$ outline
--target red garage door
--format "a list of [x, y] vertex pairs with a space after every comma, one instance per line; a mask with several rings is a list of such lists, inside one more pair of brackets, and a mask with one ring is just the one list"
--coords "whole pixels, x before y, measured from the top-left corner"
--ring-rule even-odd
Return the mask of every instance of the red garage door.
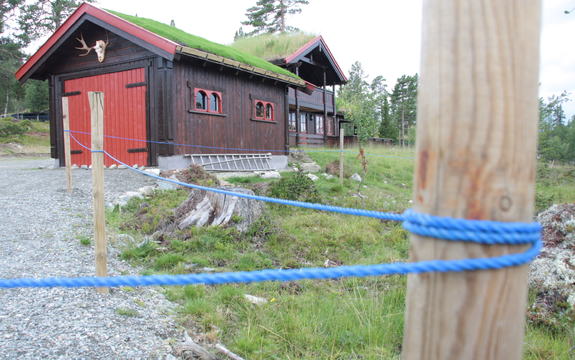
[[[104, 92], [104, 149], [118, 159], [130, 165], [148, 165], [148, 147], [147, 142], [121, 139], [117, 137], [143, 140], [147, 140], [146, 119], [146, 87], [141, 85], [145, 82], [144, 68], [131, 70], [69, 80], [64, 81], [64, 92], [70, 94], [69, 99], [70, 127], [74, 136], [84, 145], [91, 146], [91, 138], [89, 133], [91, 129], [90, 108], [87, 92], [96, 91]], [[71, 139], [72, 163], [79, 166], [91, 164], [91, 154]], [[116, 163], [106, 156], [104, 165], [109, 166]], [[82, 134], [78, 132], [85, 132], [89, 134]]]

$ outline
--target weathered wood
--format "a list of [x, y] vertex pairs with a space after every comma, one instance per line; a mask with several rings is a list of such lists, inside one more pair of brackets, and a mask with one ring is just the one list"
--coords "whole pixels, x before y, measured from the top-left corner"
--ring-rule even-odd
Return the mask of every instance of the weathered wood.
[[227, 349], [226, 347], [221, 344], [216, 344], [215, 346], [216, 350], [224, 355], [230, 359], [235, 360], [243, 360], [245, 359]]
[[[540, 10], [540, 0], [428, 0], [424, 2], [422, 35], [422, 58], [418, 97], [417, 157], [414, 190], [415, 211], [458, 218], [508, 221], [533, 221], [535, 165], [537, 128]], [[414, 274], [408, 277], [407, 306], [403, 347], [403, 359], [521, 359], [527, 295], [527, 266], [499, 270], [453, 273]], [[524, 251], [525, 247], [487, 246], [425, 238], [411, 235], [410, 261], [488, 257]]]
[[343, 183], [344, 171], [344, 140], [345, 132], [344, 128], [340, 128], [339, 143], [340, 152], [339, 165], [339, 175], [340, 183]]
[[[105, 231], [105, 215], [104, 192], [104, 154], [101, 152], [92, 152], [92, 184], [94, 214], [93, 218], [94, 222], [94, 231], [96, 263], [96, 276], [107, 276], [107, 243]], [[104, 149], [104, 93], [100, 92], [88, 92], [91, 114], [91, 149], [98, 151]], [[98, 292], [105, 294], [109, 292], [109, 288], [97, 288]]]
[[72, 193], [72, 169], [71, 158], [70, 135], [69, 131], [70, 129], [70, 125], [68, 99], [67, 97], [62, 97], [62, 110], [63, 126], [64, 134], [63, 132], [64, 140], [64, 147], [65, 163], [66, 169], [65, 169], [67, 184], [67, 191]]

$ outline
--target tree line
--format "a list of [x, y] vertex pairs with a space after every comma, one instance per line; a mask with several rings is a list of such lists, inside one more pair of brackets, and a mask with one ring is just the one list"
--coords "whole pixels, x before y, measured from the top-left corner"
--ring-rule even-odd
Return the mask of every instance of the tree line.
[[47, 110], [49, 106], [48, 101], [48, 85], [46, 81], [29, 80], [23, 86], [16, 80], [14, 74], [27, 58], [25, 51], [26, 47], [43, 36], [54, 32], [71, 13], [83, 2], [94, 2], [94, 0], [33, 0], [2, 0], [0, 4], [0, 114], [7, 114], [25, 111], [39, 112]]
[[343, 111], [347, 119], [352, 121], [355, 131], [361, 142], [365, 142], [368, 138], [378, 137], [391, 140], [395, 144], [406, 145], [415, 143], [416, 110], [417, 88], [418, 75], [402, 75], [396, 81], [392, 91], [388, 90], [386, 79], [382, 76], [376, 76], [371, 82], [367, 81], [367, 76], [360, 62], [355, 62], [350, 70], [347, 84], [341, 87], [337, 95], [338, 108]]
[[[417, 87], [418, 75], [403, 75], [398, 78], [392, 90], [388, 90], [385, 78], [377, 75], [371, 82], [367, 82], [367, 75], [359, 62], [355, 62], [350, 69], [348, 83], [340, 88], [338, 95], [338, 108], [344, 112], [346, 119], [352, 121], [352, 127], [361, 142], [364, 143], [370, 138], [378, 137], [392, 140], [394, 144], [405, 145], [415, 144], [415, 136], [417, 116]], [[540, 158], [547, 161], [575, 162], [575, 114], [568, 120], [564, 112], [563, 105], [570, 100], [567, 91], [561, 94], [539, 99], [539, 142], [538, 153]]]

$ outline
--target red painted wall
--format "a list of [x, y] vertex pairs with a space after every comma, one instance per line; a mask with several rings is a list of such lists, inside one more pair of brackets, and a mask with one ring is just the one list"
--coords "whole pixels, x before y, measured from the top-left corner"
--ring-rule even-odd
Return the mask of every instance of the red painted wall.
[[[64, 92], [68, 93], [80, 91], [79, 95], [69, 96], [70, 126], [71, 131], [91, 132], [90, 109], [88, 95], [88, 91], [99, 91], [104, 92], [104, 135], [147, 140], [146, 110], [146, 86], [126, 88], [127, 84], [145, 82], [145, 75], [143, 67], [131, 70], [68, 80], [64, 81]], [[148, 144], [144, 142], [119, 139], [104, 137], [104, 149], [120, 160], [131, 165], [148, 165]], [[73, 140], [71, 140], [71, 151], [83, 151], [78, 154], [72, 154], [72, 163], [78, 165], [89, 165], [91, 161], [91, 154], [80, 146]], [[91, 146], [91, 137], [87, 134], [72, 133], [80, 142], [87, 146]], [[116, 163], [106, 156], [104, 165], [109, 166]], [[146, 148], [146, 152], [128, 152], [129, 149], [141, 149]]]

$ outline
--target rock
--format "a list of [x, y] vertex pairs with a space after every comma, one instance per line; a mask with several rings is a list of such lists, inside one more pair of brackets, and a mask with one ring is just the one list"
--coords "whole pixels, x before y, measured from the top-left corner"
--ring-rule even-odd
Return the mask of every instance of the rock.
[[127, 169], [127, 166], [123, 164], [119, 165], [118, 164], [118, 169]]
[[140, 170], [144, 170], [147, 168], [144, 166], [140, 166], [139, 168]]
[[309, 173], [313, 173], [320, 172], [321, 170], [321, 168], [317, 163], [313, 162], [304, 162], [306, 163], [301, 163], [300, 166], [303, 172]]
[[112, 206], [118, 206], [122, 207], [126, 205], [130, 199], [135, 198], [142, 198], [145, 196], [144, 195], [137, 191], [129, 191], [119, 196], [116, 200], [112, 202]]
[[152, 185], [147, 185], [149, 186], [144, 186], [138, 189], [137, 192], [138, 192], [145, 196], [151, 195], [156, 189], [156, 187]]
[[562, 204], [560, 205], [554, 205], [545, 211], [539, 214], [537, 219], [543, 228], [543, 240], [544, 246], [539, 256], [530, 264], [530, 284], [546, 291], [555, 291], [566, 297], [568, 303], [575, 308], [575, 204]]
[[[156, 183], [159, 189], [166, 190], [168, 190], [177, 189], [179, 185], [176, 184], [171, 182], [159, 180]], [[167, 178], [173, 180], [178, 181], [176, 175], [172, 174]]]
[[87, 167], [90, 169], [92, 169], [92, 165], [91, 164]]
[[[245, 231], [261, 214], [263, 210], [263, 204], [258, 201], [193, 189], [190, 193], [188, 199], [181, 204], [176, 210], [174, 223], [166, 227], [168, 231], [173, 230], [169, 227], [174, 227], [181, 230], [190, 226], [202, 226], [233, 225], [240, 231]], [[255, 195], [253, 191], [241, 188], [226, 188], [226, 190], [245, 194]]]
[[255, 296], [253, 296], [248, 294], [244, 294], [244, 298], [249, 302], [256, 305], [262, 305], [267, 303], [268, 301], [267, 299]]
[[277, 179], [281, 178], [281, 174], [277, 171], [266, 171], [268, 172], [263, 172], [258, 175], [262, 178], [267, 179]]
[[325, 179], [330, 180], [336, 178], [334, 175], [323, 173], [325, 174], [321, 174], [323, 175]]
[[79, 167], [75, 164], [74, 164], [70, 167], [73, 169], [77, 169]]
[[138, 164], [134, 164], [132, 167], [136, 169], [138, 169]]
[[79, 167], [83, 169], [88, 169], [88, 166], [84, 164]]
[[313, 174], [307, 174], [306, 176], [310, 179], [315, 182], [315, 181], [319, 180], [319, 177]]
[[114, 164], [110, 165], [109, 169], [116, 169], [118, 167], [117, 164]]
[[357, 173], [355, 173], [349, 178], [352, 180], [359, 182], [363, 181], [362, 180], [361, 176]]
[[204, 267], [200, 269], [203, 272], [214, 272], [217, 270], [214, 268], [208, 267]]
[[147, 169], [144, 171], [153, 175], [158, 176], [159, 176], [161, 171], [159, 170], [161, 169]]

